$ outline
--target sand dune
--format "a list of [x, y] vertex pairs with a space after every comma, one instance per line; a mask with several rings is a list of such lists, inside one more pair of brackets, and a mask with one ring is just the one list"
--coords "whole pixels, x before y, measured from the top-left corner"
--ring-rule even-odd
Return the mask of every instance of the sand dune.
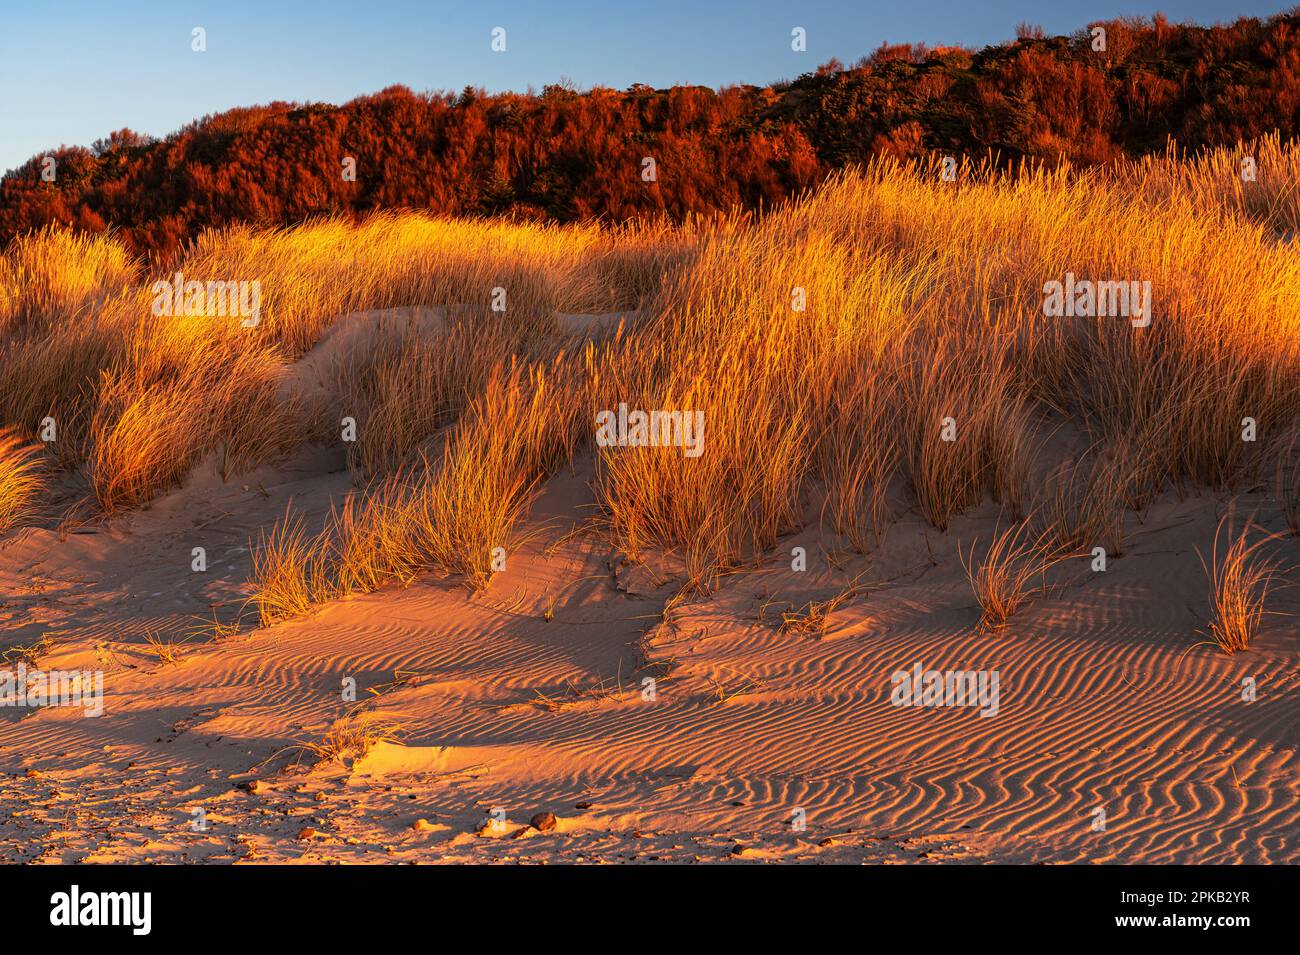
[[[351, 483], [339, 453], [315, 451], [224, 485], [205, 469], [146, 509], [108, 523], [15, 531], [0, 546], [0, 584], [9, 646], [54, 637], [39, 667], [106, 670], [104, 716], [56, 708], [0, 710], [1, 858], [7, 861], [637, 861], [1296, 862], [1300, 685], [1295, 617], [1271, 616], [1255, 650], [1231, 658], [1197, 643], [1207, 592], [1195, 549], [1211, 539], [1222, 502], [1209, 496], [1160, 500], [1131, 530], [1129, 551], [1095, 574], [1083, 559], [1061, 568], [1051, 588], [1002, 631], [984, 632], [955, 545], [991, 535], [998, 519], [991, 504], [965, 514], [944, 534], [905, 514], [871, 556], [839, 551], [814, 520], [761, 564], [726, 578], [716, 594], [674, 599], [681, 582], [666, 559], [630, 566], [584, 517], [592, 500], [590, 457], [550, 481], [530, 512], [529, 541], [481, 593], [436, 577], [325, 605], [306, 617], [216, 640], [206, 636], [182, 645], [180, 662], [163, 664], [145, 642], [147, 632], [175, 633], [197, 618], [234, 620], [244, 599], [251, 539], [290, 503], [316, 523]], [[998, 671], [998, 713], [984, 718], [976, 708], [892, 706], [891, 673], [922, 668]], [[815, 635], [781, 626], [782, 613], [852, 588]], [[366, 725], [379, 740], [364, 757], [318, 761], [332, 734]], [[1300, 613], [1298, 594], [1282, 591], [1274, 610]], [[208, 571], [190, 571], [190, 548], [207, 548]], [[791, 571], [788, 553], [805, 546], [809, 569]], [[528, 825], [541, 811], [558, 817], [549, 832]], [[1258, 699], [1242, 701], [1242, 678], [1256, 679]], [[342, 700], [343, 679], [356, 680], [356, 704]]]

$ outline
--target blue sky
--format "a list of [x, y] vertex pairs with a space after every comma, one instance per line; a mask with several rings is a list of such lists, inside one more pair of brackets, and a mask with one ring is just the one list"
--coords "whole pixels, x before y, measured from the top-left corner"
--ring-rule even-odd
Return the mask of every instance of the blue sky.
[[[360, 2], [356, 0], [186, 2], [182, 0], [96, 0], [92, 2], [12, 1], [0, 21], [0, 171], [12, 168], [38, 152], [64, 144], [88, 144], [123, 126], [160, 137], [205, 114], [275, 100], [340, 102], [399, 82], [419, 91], [480, 86], [492, 91], [536, 89], [567, 76], [581, 88], [592, 86], [758, 83], [794, 77], [835, 55], [848, 64], [885, 41], [978, 46], [1009, 40], [1021, 20], [1040, 24], [1050, 33], [1072, 32], [1092, 20], [1162, 11], [1172, 21], [1218, 22], [1244, 15], [1266, 16], [1290, 5], [1289, 0], [1162, 0], [1158, 5], [1126, 0], [966, 0], [753, 0], [749, 3], [669, 0], [615, 0], [580, 2]], [[793, 26], [807, 29], [808, 51], [799, 55], [789, 48]], [[489, 32], [498, 25], [507, 29], [507, 52], [492, 53]], [[198, 25], [207, 31], [207, 52], [191, 51], [191, 30]]]

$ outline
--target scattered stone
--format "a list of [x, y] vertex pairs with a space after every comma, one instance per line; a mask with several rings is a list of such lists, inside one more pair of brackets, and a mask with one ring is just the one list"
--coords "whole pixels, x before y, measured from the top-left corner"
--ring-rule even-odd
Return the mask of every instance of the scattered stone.
[[730, 849], [730, 854], [734, 856], [742, 856], [747, 849], [747, 847], [738, 843]]
[[530, 821], [530, 825], [539, 831], [545, 832], [555, 829], [557, 825], [557, 817], [552, 813], [547, 811], [535, 814]]
[[296, 838], [299, 840], [308, 840], [315, 836], [317, 832], [314, 828], [308, 827], [303, 827], [298, 833]]
[[818, 843], [819, 847], [826, 847], [834, 845], [837, 841], [832, 837], [826, 837]]
[[239, 789], [250, 794], [256, 794], [265, 790], [266, 786], [262, 781], [254, 779], [249, 781], [240, 782], [235, 784], [235, 788]]
[[429, 831], [434, 829], [434, 825], [425, 819], [423, 818], [419, 818], [412, 824], [411, 828], [416, 831]]
[[583, 801], [585, 802], [580, 802], [575, 805], [575, 808], [579, 810], [586, 810], [592, 808], [593, 804], [587, 801]]

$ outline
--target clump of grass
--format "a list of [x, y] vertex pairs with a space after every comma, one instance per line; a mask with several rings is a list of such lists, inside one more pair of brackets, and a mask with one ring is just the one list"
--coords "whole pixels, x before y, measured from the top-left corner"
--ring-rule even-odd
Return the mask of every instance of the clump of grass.
[[367, 713], [348, 715], [334, 722], [321, 740], [298, 743], [287, 750], [296, 754], [295, 764], [301, 764], [304, 758], [310, 757], [316, 765], [336, 763], [344, 765], [362, 758], [378, 743], [395, 743], [400, 741], [402, 734], [399, 725], [393, 721]]
[[968, 555], [959, 552], [959, 557], [981, 612], [980, 627], [990, 630], [1001, 629], [1045, 584], [1045, 575], [1049, 569], [1067, 558], [1052, 542], [1049, 532], [1033, 533], [1027, 520], [996, 534], [982, 561], [975, 561], [975, 541]]
[[261, 625], [266, 626], [279, 620], [298, 616], [307, 612], [315, 600], [325, 596], [319, 584], [320, 553], [314, 540], [308, 537], [303, 517], [287, 512], [284, 518], [252, 548], [252, 567], [250, 576], [253, 592], [251, 599], [258, 610]]
[[894, 433], [891, 402], [882, 385], [882, 379], [865, 370], [847, 390], [828, 429], [831, 433], [819, 445], [820, 465], [825, 484], [824, 514], [829, 513], [831, 526], [860, 554], [879, 547], [894, 516], [888, 498], [890, 487], [900, 465], [900, 452]]
[[723, 667], [724, 674], [733, 674], [735, 679], [725, 676], [721, 679], [710, 676], [705, 678], [709, 685], [714, 702], [718, 704], [724, 704], [738, 697], [755, 693], [764, 690], [767, 685], [762, 679], [727, 667]]
[[[833, 349], [834, 337], [808, 333], [823, 313], [831, 313], [843, 299], [842, 292], [828, 303], [819, 293], [833, 294], [843, 256], [838, 250], [781, 247], [782, 223], [763, 227], [763, 239], [746, 237], [734, 221], [709, 234], [692, 271], [674, 276], [648, 306], [652, 318], [646, 327], [602, 352], [589, 371], [592, 408], [611, 411], [622, 403], [645, 412], [671, 410], [703, 423], [701, 454], [687, 457], [683, 446], [603, 447], [598, 452], [597, 493], [617, 542], [635, 561], [646, 548], [680, 548], [693, 589], [709, 590], [728, 569], [775, 545], [780, 534], [798, 525], [802, 495], [830, 403], [825, 396], [834, 383], [815, 372], [830, 369], [832, 357], [817, 358], [822, 349]], [[845, 310], [861, 306], [873, 315], [894, 305], [894, 295], [868, 304], [868, 289], [860, 289]], [[807, 284], [809, 312], [791, 311], [791, 288]], [[817, 250], [827, 254], [815, 263]]]
[[600, 677], [594, 682], [583, 686], [571, 677], [565, 678], [564, 685], [568, 695], [563, 697], [548, 694], [540, 690], [535, 690], [533, 702], [549, 712], [556, 712], [586, 702], [615, 702], [624, 696], [625, 690], [621, 676], [622, 660], [613, 678]]
[[187, 641], [166, 637], [158, 632], [150, 631], [145, 634], [145, 642], [161, 665], [165, 666], [180, 663], [185, 656], [184, 645]]
[[1047, 478], [1039, 495], [1039, 507], [1046, 520], [1047, 529], [1055, 543], [1062, 551], [1085, 552], [1103, 544], [1110, 556], [1119, 556], [1123, 551], [1124, 491], [1132, 476], [1124, 474], [1113, 458], [1094, 458], [1090, 461], [1086, 457], [1058, 466]]
[[1265, 602], [1270, 588], [1278, 578], [1281, 563], [1261, 552], [1278, 535], [1265, 535], [1249, 541], [1249, 522], [1238, 532], [1233, 531], [1231, 509], [1216, 526], [1209, 562], [1201, 554], [1201, 561], [1210, 583], [1210, 613], [1208, 631], [1213, 643], [1229, 655], [1249, 649], [1258, 634], [1265, 611]]
[[0, 258], [0, 334], [46, 327], [56, 323], [76, 324], [99, 301], [118, 292], [137, 279], [137, 267], [123, 246], [110, 236], [50, 227], [16, 237]]
[[[664, 224], [617, 228], [455, 220], [405, 214], [378, 214], [361, 223], [323, 221], [284, 231], [239, 227], [205, 232], [176, 267], [192, 280], [260, 281], [262, 321], [254, 329], [227, 315], [152, 315], [149, 279], [114, 238], [51, 229], [15, 240], [0, 258], [0, 423], [31, 430], [48, 415], [60, 432], [50, 449], [62, 467], [86, 466], [96, 500], [109, 514], [136, 507], [183, 479], [196, 463], [215, 451], [223, 478], [259, 465], [310, 438], [294, 388], [285, 380], [286, 362], [303, 354], [340, 314], [408, 305], [439, 305], [465, 313], [438, 341], [413, 346], [382, 367], [359, 413], [373, 412], [351, 463], [369, 477], [409, 465], [419, 444], [483, 392], [489, 371], [517, 352], [525, 361], [551, 357], [560, 346], [553, 313], [635, 306], [668, 270], [689, 260], [696, 242], [694, 230]], [[509, 294], [508, 312], [488, 314], [488, 302], [498, 288]]]
[[88, 468], [93, 491], [101, 509], [110, 514], [146, 503], [158, 491], [183, 479], [199, 458], [202, 449], [194, 437], [207, 431], [211, 407], [201, 384], [189, 379], [155, 383], [141, 387], [124, 375], [112, 374], [105, 377], [100, 401], [91, 424], [91, 447]]
[[548, 366], [507, 366], [494, 369], [484, 393], [473, 401], [459, 425], [448, 435], [441, 458], [427, 459], [375, 485], [367, 495], [354, 495], [333, 511], [320, 533], [308, 536], [301, 516], [287, 515], [256, 549], [250, 582], [263, 624], [305, 613], [315, 602], [373, 590], [391, 581], [407, 583], [423, 570], [438, 569], [461, 576], [472, 590], [486, 586], [494, 572], [494, 550], [508, 551], [515, 543], [515, 529], [539, 480], [571, 458], [579, 441], [580, 399], [575, 360], [562, 355]]
[[370, 592], [390, 581], [407, 584], [420, 567], [415, 549], [411, 483], [425, 479], [422, 472], [404, 472], [378, 484], [368, 494], [351, 494], [341, 507], [332, 511], [317, 540], [327, 563], [321, 571], [321, 584], [314, 588], [313, 601]]
[[119, 332], [96, 314], [76, 322], [56, 323], [38, 332], [29, 330], [0, 341], [0, 421], [27, 431], [37, 429], [48, 417], [55, 424], [55, 439], [47, 444], [53, 463], [62, 468], [74, 468], [83, 461], [90, 421], [94, 411], [96, 386], [103, 371], [119, 360], [125, 347]]
[[357, 440], [348, 446], [349, 465], [365, 478], [390, 473], [416, 461], [430, 440], [443, 428], [454, 423], [476, 396], [482, 394], [494, 368], [508, 364], [512, 356], [543, 353], [536, 324], [485, 311], [471, 315], [448, 315], [438, 330], [428, 330], [409, 325], [398, 333], [380, 328], [374, 338], [351, 352], [335, 371], [342, 413], [355, 417], [358, 423]]
[[448, 441], [442, 459], [417, 486], [410, 509], [419, 563], [463, 575], [471, 588], [485, 587], [493, 573], [492, 553], [497, 547], [508, 550], [514, 545], [514, 531], [539, 480], [572, 458], [583, 431], [581, 392], [575, 360], [562, 355], [548, 367], [500, 367]]
[[829, 624], [830, 615], [858, 594], [857, 586], [850, 586], [843, 591], [826, 600], [818, 601], [810, 601], [798, 608], [792, 607], [782, 612], [780, 632], [784, 634], [795, 634], [813, 638], [824, 637]]
[[45, 478], [40, 459], [40, 448], [28, 442], [12, 430], [0, 430], [0, 532], [7, 531], [30, 515], [45, 488]]
[[[945, 530], [953, 516], [978, 502], [989, 485], [1011, 510], [1019, 510], [1027, 481], [1029, 424], [1026, 406], [1009, 392], [1010, 379], [1000, 360], [985, 347], [963, 355], [943, 343], [925, 357], [918, 355], [904, 372], [906, 395], [902, 430], [908, 471], [922, 516], [937, 529]], [[958, 367], [973, 362], [979, 362], [975, 369]]]
[[[168, 360], [154, 350], [135, 355], [124, 367], [102, 374], [94, 416], [90, 424], [88, 470], [94, 495], [104, 512], [113, 513], [143, 505], [162, 490], [181, 482], [204, 456], [217, 451], [223, 478], [274, 458], [301, 440], [301, 411], [295, 396], [279, 394], [284, 365], [272, 352], [240, 349], [232, 342], [216, 337], [194, 343], [199, 346], [189, 355]], [[159, 341], [157, 348], [179, 351], [185, 344], [180, 340]]]
[[[1260, 222], [1280, 232], [1300, 233], [1300, 151], [1282, 141], [1278, 131], [1231, 146], [1208, 148], [1189, 158], [1175, 143], [1170, 142], [1165, 153], [1149, 155], [1133, 163], [1120, 165], [1115, 169], [1119, 184], [1150, 201], [1168, 197], [1190, 196], [1200, 209], [1219, 208], [1250, 221]], [[1242, 156], [1252, 156], [1256, 163], [1256, 180], [1244, 183], [1241, 174]]]
[[630, 291], [653, 286], [664, 264], [690, 257], [691, 230], [669, 230], [666, 225], [606, 230], [595, 224], [568, 225], [433, 217], [416, 213], [379, 212], [356, 224], [339, 219], [316, 221], [288, 231], [239, 226], [206, 232], [198, 238], [181, 266], [186, 275], [261, 278], [265, 311], [256, 337], [279, 345], [289, 358], [305, 353], [338, 316], [365, 310], [414, 305], [448, 306], [459, 304], [487, 307], [495, 287], [508, 292], [507, 315], [535, 321], [559, 312], [599, 311], [626, 305]]
[[210, 620], [200, 617], [193, 618], [195, 622], [188, 631], [191, 639], [205, 640], [217, 643], [238, 635], [242, 632], [242, 613], [247, 607], [246, 601], [231, 621], [223, 621], [218, 618], [216, 608], [212, 607], [212, 616]]

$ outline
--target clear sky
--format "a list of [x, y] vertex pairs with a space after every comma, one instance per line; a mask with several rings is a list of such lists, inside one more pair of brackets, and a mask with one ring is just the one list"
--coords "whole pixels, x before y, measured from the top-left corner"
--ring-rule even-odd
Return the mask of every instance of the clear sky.
[[[160, 137], [203, 115], [239, 106], [280, 100], [338, 102], [400, 82], [418, 91], [483, 87], [491, 91], [537, 89], [566, 77], [581, 87], [687, 83], [714, 86], [792, 79], [834, 56], [849, 64], [886, 41], [979, 46], [1009, 40], [1021, 20], [1042, 25], [1048, 33], [1070, 33], [1093, 20], [1161, 11], [1173, 22], [1215, 23], [1245, 15], [1266, 16], [1291, 6], [1290, 0], [770, 0], [569, 0], [517, 2], [426, 0], [284, 0], [201, 2], [182, 0], [5, 0], [0, 7], [0, 171], [12, 168], [39, 152], [63, 144], [87, 145], [122, 126]], [[807, 29], [807, 53], [792, 52], [789, 32], [797, 25]], [[490, 30], [506, 28], [506, 52], [491, 51]], [[191, 51], [192, 28], [206, 29], [207, 52]]]

